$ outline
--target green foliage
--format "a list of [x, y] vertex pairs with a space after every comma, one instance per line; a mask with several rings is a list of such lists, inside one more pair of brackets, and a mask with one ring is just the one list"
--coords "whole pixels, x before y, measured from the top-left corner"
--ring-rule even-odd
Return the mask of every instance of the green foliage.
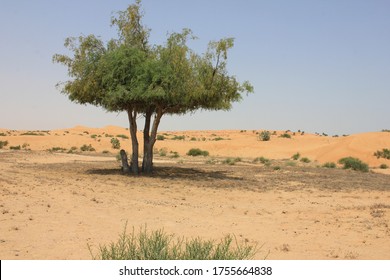
[[382, 164], [378, 167], [381, 169], [388, 169], [388, 165], [384, 164]]
[[197, 141], [197, 138], [193, 137], [189, 140], [192, 141]]
[[198, 148], [193, 148], [188, 151], [187, 155], [192, 156], [209, 156], [209, 152], [204, 150], [202, 150]]
[[170, 154], [171, 154], [170, 157], [175, 158], [176, 158], [180, 157], [179, 153], [175, 151], [171, 151]]
[[163, 157], [167, 156], [167, 149], [165, 148], [161, 148], [159, 151], [159, 155]]
[[287, 133], [284, 133], [279, 136], [279, 137], [283, 138], [287, 138], [290, 139], [291, 137], [291, 135]]
[[10, 149], [13, 150], [21, 150], [21, 146], [19, 145], [17, 146], [10, 146]]
[[164, 135], [157, 135], [156, 139], [160, 141], [162, 141], [166, 139]]
[[259, 157], [255, 158], [253, 162], [255, 163], [259, 162], [263, 164], [269, 164], [270, 162], [270, 160], [262, 156], [263, 157]]
[[237, 158], [228, 158], [221, 162], [224, 164], [233, 165], [234, 165], [238, 162], [240, 162], [243, 160], [239, 157], [235, 157]]
[[88, 145], [84, 144], [84, 145], [80, 147], [80, 150], [84, 152], [85, 151], [91, 151], [89, 152], [95, 151], [95, 147], [94, 149], [91, 144]]
[[184, 135], [180, 136], [175, 135], [172, 139], [173, 140], [185, 140], [185, 136]]
[[115, 136], [123, 139], [129, 139], [129, 137], [128, 136], [123, 134], [120, 134]]
[[306, 163], [310, 163], [311, 161], [309, 158], [305, 157], [304, 157], [300, 159], [300, 161]]
[[339, 160], [340, 165], [341, 164], [344, 165], [343, 169], [351, 169], [357, 171], [366, 172], [370, 171], [369, 170], [368, 164], [365, 163], [360, 160], [361, 159], [350, 157], [346, 157]]
[[9, 144], [9, 142], [7, 141], [0, 141], [0, 149], [1, 149]]
[[40, 132], [31, 131], [27, 131], [29, 132], [26, 132], [19, 135], [28, 136], [45, 136], [45, 134]]
[[115, 136], [109, 134], [105, 134], [105, 137], [112, 138]]
[[260, 132], [259, 136], [259, 140], [264, 141], [269, 141], [271, 138], [271, 133], [268, 131], [263, 131], [261, 132]]
[[298, 160], [300, 157], [301, 156], [299, 152], [295, 154], [291, 157], [293, 160]]
[[60, 147], [53, 147], [47, 151], [54, 152], [62, 152], [66, 151], [66, 148]]
[[281, 170], [281, 167], [279, 166], [274, 166], [273, 169], [275, 171]]
[[374, 153], [374, 157], [375, 156], [378, 158], [390, 159], [390, 149], [384, 149], [386, 148], [382, 149], [382, 151], [378, 150], [378, 151]]
[[113, 149], [120, 149], [121, 145], [119, 139], [115, 138], [112, 138], [111, 141], [110, 140]]
[[120, 236], [117, 242], [106, 245], [100, 245], [98, 254], [94, 255], [89, 247], [91, 255], [93, 259], [110, 260], [236, 260], [251, 259], [257, 251], [256, 246], [250, 246], [243, 244], [239, 244], [233, 236], [227, 235], [219, 242], [212, 240], [203, 240], [199, 237], [188, 240], [183, 237], [174, 239], [174, 236], [166, 233], [162, 230], [157, 230], [149, 232], [145, 229], [141, 229], [137, 235], [134, 230], [128, 235], [125, 230]]
[[98, 135], [94, 134], [90, 136], [92, 139], [96, 139], [98, 137], [96, 136]]
[[336, 168], [336, 164], [333, 162], [328, 162], [324, 164], [323, 163], [322, 167], [327, 168]]

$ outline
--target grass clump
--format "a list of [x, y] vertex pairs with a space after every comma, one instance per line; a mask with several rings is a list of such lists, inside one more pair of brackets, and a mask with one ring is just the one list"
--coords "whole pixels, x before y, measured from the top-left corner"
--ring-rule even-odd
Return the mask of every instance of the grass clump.
[[119, 139], [115, 138], [112, 138], [111, 141], [110, 140], [113, 149], [120, 149], [121, 145]]
[[84, 145], [80, 147], [80, 150], [84, 152], [85, 151], [91, 151], [89, 152], [95, 151], [95, 147], [94, 149], [91, 144], [88, 145], [84, 144]]
[[66, 148], [60, 147], [53, 147], [47, 151], [52, 152], [62, 152], [66, 151]]
[[175, 135], [172, 139], [173, 140], [185, 140], [185, 136], [184, 135], [180, 136]]
[[115, 136], [123, 139], [129, 139], [129, 137], [128, 136], [123, 134], [120, 134]]
[[389, 168], [388, 165], [384, 164], [382, 164], [378, 167], [381, 169], [388, 169]]
[[269, 141], [271, 137], [271, 133], [268, 131], [263, 131], [261, 132], [260, 132], [259, 136], [259, 140], [264, 141]]
[[263, 157], [258, 157], [253, 160], [254, 163], [258, 163], [259, 162], [263, 164], [269, 164], [270, 162], [270, 160], [262, 156]]
[[291, 157], [293, 160], [298, 160], [300, 157], [301, 156], [299, 152], [295, 154]]
[[290, 138], [292, 138], [290, 134], [286, 133], [281, 134], [279, 137], [284, 138], [292, 139]]
[[374, 153], [374, 157], [375, 155], [379, 160], [379, 158], [390, 159], [390, 149], [385, 149], [385, 148], [380, 151], [379, 149], [378, 151]]
[[310, 163], [311, 161], [309, 158], [305, 157], [303, 157], [303, 159], [302, 157], [300, 161], [304, 163]]
[[17, 146], [10, 146], [10, 149], [13, 150], [21, 150], [21, 146], [19, 145]]
[[9, 142], [7, 141], [0, 141], [0, 149], [1, 149], [9, 144]]
[[159, 141], [162, 141], [166, 139], [164, 135], [157, 135], [156, 139]]
[[137, 235], [134, 230], [128, 235], [125, 228], [124, 232], [120, 235], [118, 241], [107, 245], [100, 245], [98, 255], [93, 254], [90, 246], [88, 246], [93, 259], [110, 260], [236, 260], [251, 259], [257, 251], [256, 246], [251, 246], [239, 244], [233, 235], [227, 235], [218, 242], [211, 240], [203, 240], [199, 237], [189, 240], [182, 238], [174, 238], [174, 235], [170, 235], [161, 230], [149, 231], [141, 228]]
[[178, 152], [174, 151], [170, 151], [170, 157], [173, 158], [179, 158], [180, 156]]
[[0, 136], [8, 136], [4, 133], [0, 133]]
[[167, 149], [165, 148], [161, 148], [158, 152], [159, 156], [163, 157], [167, 156]]
[[360, 160], [361, 159], [350, 157], [346, 157], [339, 160], [340, 165], [341, 164], [344, 165], [343, 169], [351, 169], [356, 171], [367, 172], [369, 171], [369, 167], [368, 164], [365, 163]]
[[323, 163], [322, 167], [327, 168], [332, 168], [330, 169], [335, 168], [336, 168], [336, 164], [333, 162], [328, 162], [324, 164]]
[[192, 156], [205, 156], [205, 157], [209, 155], [209, 152], [204, 150], [202, 150], [198, 148], [194, 148], [190, 149], [187, 153], [187, 155]]
[[30, 131], [26, 132], [19, 135], [28, 136], [45, 136], [45, 134], [43, 133], [33, 131]]
[[235, 157], [237, 158], [228, 158], [221, 162], [224, 164], [233, 165], [234, 165], [238, 162], [240, 162], [243, 160], [239, 157]]

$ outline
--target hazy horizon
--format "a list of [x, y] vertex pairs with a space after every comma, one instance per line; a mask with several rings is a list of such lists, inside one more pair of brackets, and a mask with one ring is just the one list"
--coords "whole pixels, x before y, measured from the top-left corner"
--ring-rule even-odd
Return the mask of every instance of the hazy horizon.
[[[244, 97], [242, 102], [234, 104], [230, 112], [203, 112], [182, 116], [164, 116], [160, 125], [160, 131], [241, 129], [248, 130], [300, 130], [312, 133], [347, 134], [378, 131], [389, 129], [390, 117], [388, 106], [390, 102], [390, 19], [388, 15], [390, 1], [302, 1], [231, 1], [215, 0], [211, 1], [143, 0], [144, 22], [152, 30], [150, 41], [153, 45], [164, 43], [167, 32], [179, 31], [183, 28], [189, 27], [199, 39], [191, 43], [191, 47], [200, 53], [205, 50], [209, 41], [227, 37], [235, 37], [235, 45], [229, 56], [227, 69], [241, 81], [249, 80], [255, 88], [255, 93]], [[133, 1], [107, 1], [41, 0], [33, 1], [21, 0], [15, 1], [5, 0], [0, 5], [0, 34], [3, 42], [0, 48], [0, 98], [0, 129], [47, 130], [69, 128], [79, 125], [91, 127], [103, 127], [109, 125], [128, 127], [127, 115], [120, 113], [106, 113], [103, 109], [72, 103], [54, 87], [57, 82], [68, 80], [66, 67], [52, 63], [52, 56], [56, 53], [68, 53], [63, 44], [66, 37], [92, 34], [99, 35], [106, 41], [116, 36], [116, 30], [110, 27], [110, 19], [114, 12], [126, 9]], [[142, 130], [142, 119], [138, 127]]]

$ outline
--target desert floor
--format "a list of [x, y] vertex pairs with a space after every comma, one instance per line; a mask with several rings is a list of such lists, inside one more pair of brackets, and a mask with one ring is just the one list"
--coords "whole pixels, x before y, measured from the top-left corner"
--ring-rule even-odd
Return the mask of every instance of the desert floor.
[[[149, 229], [163, 229], [168, 233], [188, 238], [197, 237], [219, 240], [227, 234], [235, 234], [237, 241], [260, 246], [255, 259], [375, 259], [390, 259], [390, 178], [388, 169], [378, 169], [378, 165], [390, 161], [372, 156], [376, 150], [390, 147], [390, 133], [384, 132], [338, 137], [295, 134], [290, 140], [273, 136], [269, 142], [258, 141], [256, 131], [165, 132], [166, 140], [156, 142], [155, 173], [151, 176], [122, 175], [119, 163], [115, 158], [117, 151], [111, 148], [110, 138], [127, 133], [125, 129], [113, 127], [98, 129], [78, 128], [46, 132], [27, 133], [18, 131], [0, 130], [0, 139], [10, 143], [0, 151], [0, 259], [91, 259], [88, 244], [95, 253], [99, 245], [116, 241], [127, 223], [128, 230], [145, 226]], [[364, 173], [339, 168], [331, 169], [320, 167], [324, 162], [335, 161], [344, 156], [355, 156], [370, 164], [370, 172]], [[210, 151], [209, 157], [191, 157], [184, 154], [192, 147]], [[311, 159], [310, 163], [290, 160], [296, 151]], [[80, 153], [79, 146], [90, 143], [97, 151]], [[253, 163], [253, 158], [263, 156], [271, 159], [270, 164]], [[223, 163], [226, 157], [238, 157], [242, 160], [233, 165]], [[130, 147], [129, 141], [120, 137], [122, 146]], [[185, 135], [185, 140], [173, 140], [174, 135]], [[55, 147], [64, 148], [63, 152], [46, 151]], [[21, 145], [21, 150], [9, 150], [11, 146]], [[73, 153], [67, 153], [74, 146]]]

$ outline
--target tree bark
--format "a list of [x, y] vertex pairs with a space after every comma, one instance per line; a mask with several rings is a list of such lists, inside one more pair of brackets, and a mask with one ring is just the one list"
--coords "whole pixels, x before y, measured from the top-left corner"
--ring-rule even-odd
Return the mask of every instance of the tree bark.
[[130, 173], [130, 168], [128, 164], [128, 160], [127, 155], [125, 151], [125, 150], [122, 149], [120, 152], [120, 154], [122, 162], [122, 171], [125, 175], [126, 174]]
[[137, 113], [133, 108], [129, 108], [127, 112], [128, 113], [129, 123], [129, 127], [132, 145], [132, 152], [131, 163], [130, 167], [133, 174], [138, 175], [139, 173], [138, 159], [139, 151], [139, 144], [137, 138], [137, 125], [136, 121]]
[[148, 147], [150, 142], [150, 129], [151, 117], [153, 112], [152, 110], [148, 110], [145, 114], [145, 122], [143, 134], [144, 140], [144, 148], [143, 157], [142, 168], [142, 172], [145, 172], [145, 165], [147, 161], [150, 161], [149, 157], [150, 157], [149, 151]]
[[[144, 135], [144, 149], [143, 168], [143, 172], [147, 174], [151, 174], [153, 171], [153, 148], [156, 141], [158, 127], [163, 113], [162, 109], [158, 108], [154, 118], [153, 124], [151, 132], [149, 131], [150, 129], [151, 113], [149, 117], [149, 118], [145, 118], [145, 121], [148, 119], [148, 122], [145, 122], [145, 126]], [[147, 137], [145, 137], [145, 133], [147, 129]]]

